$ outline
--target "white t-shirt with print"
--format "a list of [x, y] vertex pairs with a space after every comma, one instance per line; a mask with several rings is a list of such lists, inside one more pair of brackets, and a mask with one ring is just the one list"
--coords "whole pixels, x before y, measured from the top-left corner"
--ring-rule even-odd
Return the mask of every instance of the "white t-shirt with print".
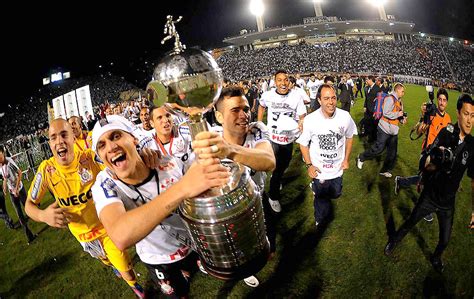
[[278, 94], [276, 90], [271, 90], [262, 94], [260, 101], [260, 105], [268, 108], [267, 115], [267, 126], [269, 131], [270, 141], [283, 145], [292, 143], [297, 138], [299, 133], [297, 121], [297, 117], [306, 113], [306, 108], [303, 101], [303, 98], [300, 93], [294, 90], [291, 90], [285, 95]]
[[317, 178], [321, 180], [333, 179], [342, 176], [343, 172], [341, 166], [345, 156], [345, 148], [346, 138], [351, 138], [357, 134], [357, 127], [350, 114], [346, 111], [337, 108], [332, 118], [325, 118], [321, 109], [316, 110], [305, 117], [303, 124], [303, 132], [296, 142], [305, 146], [309, 146], [311, 163], [322, 172], [318, 174]]

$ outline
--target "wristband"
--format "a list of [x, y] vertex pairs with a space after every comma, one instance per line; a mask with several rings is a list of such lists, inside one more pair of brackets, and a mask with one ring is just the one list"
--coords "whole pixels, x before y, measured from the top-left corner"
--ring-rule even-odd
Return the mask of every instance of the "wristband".
[[310, 167], [313, 165], [310, 163], [306, 163], [308, 164], [305, 164], [306, 169], [310, 169], [308, 168]]

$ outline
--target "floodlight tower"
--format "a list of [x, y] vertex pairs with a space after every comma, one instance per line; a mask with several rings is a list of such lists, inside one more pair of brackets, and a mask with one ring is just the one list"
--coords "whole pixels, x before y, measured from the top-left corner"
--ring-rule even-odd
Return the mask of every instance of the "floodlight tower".
[[322, 17], [323, 15], [321, 5], [322, 0], [313, 0], [314, 8], [316, 17]]
[[256, 19], [258, 32], [260, 32], [264, 31], [265, 27], [263, 16], [264, 10], [264, 6], [262, 0], [251, 0], [250, 3], [250, 10], [253, 15], [255, 15]]
[[381, 20], [386, 21], [388, 20], [387, 17], [384, 7], [385, 3], [386, 5], [387, 0], [369, 0], [372, 5], [378, 8], [379, 16]]

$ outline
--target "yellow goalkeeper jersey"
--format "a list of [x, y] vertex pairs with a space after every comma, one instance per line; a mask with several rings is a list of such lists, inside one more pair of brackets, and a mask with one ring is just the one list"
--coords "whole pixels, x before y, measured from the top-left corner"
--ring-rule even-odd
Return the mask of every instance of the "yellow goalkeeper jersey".
[[60, 207], [65, 209], [73, 216], [68, 226], [71, 232], [79, 242], [86, 242], [94, 240], [106, 233], [105, 229], [98, 218], [92, 196], [91, 188], [95, 180], [97, 175], [105, 166], [95, 160], [95, 153], [91, 150], [80, 151], [76, 148], [74, 148], [75, 156], [73, 162], [67, 166], [60, 166], [53, 157], [42, 162], [39, 167], [28, 192], [28, 198], [32, 200], [38, 206], [47, 190], [51, 193]]

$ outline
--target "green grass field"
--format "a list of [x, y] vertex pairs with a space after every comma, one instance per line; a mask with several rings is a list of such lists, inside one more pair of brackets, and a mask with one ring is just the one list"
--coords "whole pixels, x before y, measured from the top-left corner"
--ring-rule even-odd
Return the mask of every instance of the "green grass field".
[[[254, 289], [247, 286], [242, 281], [226, 283], [205, 275], [199, 272], [193, 275], [190, 296], [196, 298], [314, 298], [318, 297], [337, 298], [383, 298], [449, 296], [472, 298], [474, 294], [474, 232], [467, 228], [471, 213], [471, 191], [469, 178], [464, 177], [462, 184], [462, 191], [458, 193], [453, 231], [451, 241], [443, 257], [446, 264], [445, 271], [441, 276], [433, 270], [428, 259], [437, 244], [438, 226], [436, 218], [432, 223], [421, 221], [406, 237], [390, 258], [383, 255], [383, 249], [387, 241], [387, 232], [399, 227], [408, 216], [413, 207], [418, 195], [415, 188], [404, 190], [396, 197], [393, 192], [393, 179], [387, 179], [378, 175], [382, 163], [375, 160], [366, 162], [362, 171], [356, 168], [354, 159], [363, 149], [363, 144], [356, 136], [349, 170], [345, 172], [343, 195], [334, 202], [335, 218], [322, 236], [315, 232], [312, 194], [308, 186], [309, 180], [302, 165], [300, 151], [296, 149], [290, 166], [285, 175], [282, 201], [283, 209], [277, 227], [277, 254], [257, 276], [261, 285]], [[82, 251], [81, 247], [68, 231], [49, 228], [44, 224], [36, 223], [30, 220], [29, 225], [40, 236], [29, 247], [26, 243], [26, 238], [21, 230], [8, 230], [0, 223], [0, 298], [134, 298], [133, 292], [108, 269]], [[408, 137], [410, 129], [418, 120], [420, 105], [428, 97], [423, 87], [408, 85], [404, 102], [410, 121], [400, 130], [398, 158], [394, 175], [410, 175], [416, 173], [421, 141], [410, 141]], [[456, 119], [456, 100], [459, 94], [455, 92], [450, 92], [448, 111], [452, 118]], [[351, 111], [356, 122], [362, 117], [363, 99], [358, 99]], [[139, 281], [145, 284], [147, 277], [145, 268], [134, 255], [135, 268], [140, 274]], [[8, 212], [16, 219], [8, 197], [7, 199]]]

